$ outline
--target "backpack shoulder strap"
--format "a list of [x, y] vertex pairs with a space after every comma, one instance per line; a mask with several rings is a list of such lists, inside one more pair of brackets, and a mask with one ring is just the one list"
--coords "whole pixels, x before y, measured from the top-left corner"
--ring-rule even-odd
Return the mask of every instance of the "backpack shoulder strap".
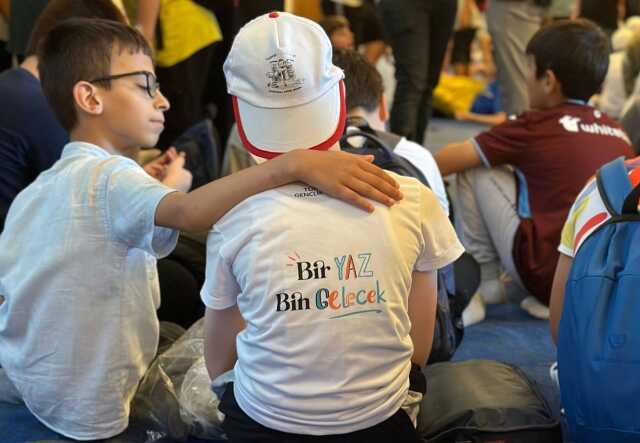
[[631, 182], [629, 180], [623, 157], [619, 157], [603, 166], [598, 170], [596, 178], [597, 182], [598, 190], [605, 205], [609, 213], [613, 216], [618, 216], [622, 214], [626, 198], [632, 190]]
[[401, 141], [403, 137], [389, 132], [374, 130], [375, 135], [384, 142], [389, 149], [393, 151]]

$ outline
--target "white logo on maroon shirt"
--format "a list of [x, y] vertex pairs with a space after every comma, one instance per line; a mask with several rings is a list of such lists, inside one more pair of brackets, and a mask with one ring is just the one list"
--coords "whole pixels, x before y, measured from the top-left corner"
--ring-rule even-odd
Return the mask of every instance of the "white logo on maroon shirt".
[[560, 119], [559, 122], [564, 128], [566, 130], [570, 132], [579, 132], [579, 127], [578, 125], [580, 121], [580, 118], [567, 115], [566, 115]]

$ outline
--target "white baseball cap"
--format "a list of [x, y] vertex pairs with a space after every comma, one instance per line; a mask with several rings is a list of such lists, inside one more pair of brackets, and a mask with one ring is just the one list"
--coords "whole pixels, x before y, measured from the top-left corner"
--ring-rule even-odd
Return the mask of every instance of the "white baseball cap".
[[272, 12], [256, 18], [242, 27], [233, 42], [232, 47], [223, 67], [227, 83], [227, 91], [232, 96], [234, 113], [240, 137], [246, 149], [256, 157], [268, 159], [295, 149], [308, 149], [325, 150], [334, 146], [343, 133], [346, 115], [343, 71], [332, 64], [332, 47], [328, 37], [321, 27], [313, 21], [284, 12]]

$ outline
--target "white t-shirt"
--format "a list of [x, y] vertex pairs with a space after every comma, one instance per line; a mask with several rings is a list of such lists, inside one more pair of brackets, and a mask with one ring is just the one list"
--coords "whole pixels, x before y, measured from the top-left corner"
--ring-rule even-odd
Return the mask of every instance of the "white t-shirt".
[[447, 197], [444, 183], [441, 174], [433, 156], [429, 150], [420, 145], [405, 138], [402, 139], [396, 147], [393, 152], [409, 161], [424, 175], [437, 198], [446, 215], [449, 216], [449, 202]]
[[95, 145], [75, 142], [65, 146], [61, 159], [18, 195], [10, 208], [0, 243], [0, 293], [6, 300], [0, 307], [0, 363], [21, 394], [27, 406], [38, 419], [55, 431], [69, 437], [82, 440], [107, 438], [123, 431], [128, 426], [129, 404], [139, 382], [156, 352], [159, 328], [156, 312], [160, 300], [155, 257], [166, 255], [175, 247], [177, 231], [154, 227], [156, 206], [164, 196], [173, 191], [152, 178], [131, 159], [110, 154]]
[[410, 360], [413, 350], [407, 306], [413, 271], [433, 271], [454, 261], [463, 251], [454, 231], [432, 192], [415, 179], [395, 175], [405, 199], [389, 209], [381, 205], [371, 214], [319, 193], [316, 189], [300, 184], [288, 185], [253, 196], [234, 208], [214, 226], [208, 237], [206, 280], [201, 294], [206, 307], [213, 309], [224, 309], [237, 304], [248, 326], [238, 336], [234, 391], [239, 407], [253, 419], [269, 428], [292, 433], [317, 435], [347, 433], [373, 426], [393, 415], [406, 399], [409, 383]]

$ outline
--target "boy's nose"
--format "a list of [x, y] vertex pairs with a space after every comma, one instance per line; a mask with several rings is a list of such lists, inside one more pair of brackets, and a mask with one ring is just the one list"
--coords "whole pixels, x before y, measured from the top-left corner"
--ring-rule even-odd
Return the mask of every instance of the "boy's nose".
[[170, 104], [167, 98], [162, 94], [161, 90], [158, 89], [158, 90], [154, 99], [155, 99], [155, 106], [159, 109], [163, 111], [163, 112], [168, 110], [170, 108]]

